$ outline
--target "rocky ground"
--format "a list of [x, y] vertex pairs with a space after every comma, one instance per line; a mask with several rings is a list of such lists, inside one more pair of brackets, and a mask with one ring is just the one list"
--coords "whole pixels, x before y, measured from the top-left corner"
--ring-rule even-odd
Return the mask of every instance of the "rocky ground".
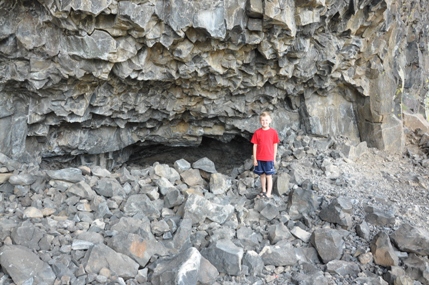
[[279, 148], [280, 161], [275, 181], [274, 194], [271, 199], [255, 199], [260, 187], [258, 178], [251, 172], [250, 145], [236, 140], [227, 145], [208, 140], [198, 149], [172, 149], [161, 147], [134, 159], [122, 167], [111, 171], [97, 167], [78, 166], [50, 169], [46, 166], [21, 165], [0, 154], [0, 213], [0, 284], [312, 284], [429, 284], [429, 253], [427, 169], [428, 163], [426, 151], [428, 136], [419, 130], [407, 132], [407, 144], [404, 154], [390, 154], [367, 148], [365, 143], [351, 147], [345, 138], [313, 138], [291, 130]]
[[[335, 138], [330, 146], [332, 150], [316, 153], [309, 152], [296, 158], [293, 154], [294, 147], [290, 147], [286, 144], [282, 144], [279, 149], [280, 155], [282, 156], [278, 172], [290, 172], [290, 165], [297, 163], [305, 173], [301, 179], [310, 181], [310, 183], [316, 185], [315, 190], [319, 196], [329, 200], [342, 196], [351, 198], [354, 204], [353, 224], [356, 225], [365, 220], [365, 207], [372, 205], [395, 215], [395, 223], [389, 227], [373, 226], [371, 232], [373, 236], [380, 231], [392, 232], [402, 224], [408, 224], [425, 229], [429, 229], [429, 204], [427, 160], [427, 153], [420, 142], [422, 134], [417, 131], [406, 130], [406, 145], [404, 153], [398, 154], [387, 153], [373, 148], [366, 148], [361, 153], [352, 155], [351, 159], [345, 157], [341, 150], [336, 150], [335, 144], [347, 143], [343, 138]], [[196, 149], [184, 148], [177, 152], [172, 150], [151, 155], [140, 161], [150, 163], [161, 161], [173, 165], [178, 156], [186, 157], [190, 161], [194, 161], [203, 156], [207, 156], [212, 160], [222, 173], [230, 174], [234, 167], [239, 167], [241, 162], [240, 158], [247, 157], [252, 149], [242, 141], [235, 141], [231, 144], [225, 145], [209, 141]], [[326, 159], [327, 153], [338, 171], [338, 177], [330, 177], [320, 168], [315, 165], [318, 159]], [[352, 281], [333, 277], [329, 283], [336, 284], [356, 284]], [[375, 273], [387, 272], [386, 268], [372, 268]], [[275, 195], [273, 200], [277, 202], [283, 198]], [[277, 284], [282, 284], [283, 280], [279, 280]], [[276, 284], [276, 278], [271, 281]], [[169, 151], [174, 151], [174, 155]], [[398, 279], [397, 284], [401, 284]], [[229, 153], [226, 157], [225, 152]]]
[[[341, 178], [334, 180], [327, 177], [319, 170], [314, 170], [313, 164], [317, 157], [309, 155], [300, 158], [299, 163], [310, 166], [305, 176], [310, 181], [318, 184], [318, 194], [328, 197], [347, 196], [359, 200], [361, 205], [370, 204], [383, 206], [394, 210], [402, 221], [407, 221], [419, 226], [429, 229], [429, 220], [425, 217], [429, 216], [428, 170], [424, 161], [427, 157], [425, 151], [419, 144], [420, 139], [418, 134], [408, 131], [404, 153], [398, 154], [391, 154], [372, 148], [367, 149], [358, 157], [354, 157], [353, 160], [345, 158], [339, 151], [331, 150], [332, 159], [341, 171]], [[233, 169], [243, 164], [246, 158], [250, 158], [251, 146], [246, 140], [235, 140], [228, 144], [221, 143], [214, 140], [207, 139], [201, 146], [194, 148], [176, 148], [161, 146], [152, 147], [150, 152], [146, 151], [132, 160], [130, 165], [147, 167], [156, 162], [166, 163], [173, 167], [175, 161], [184, 158], [192, 163], [203, 157], [207, 157], [214, 162], [218, 171], [225, 174], [230, 174]], [[287, 166], [293, 162], [297, 159], [284, 153], [284, 147], [280, 146], [280, 151], [283, 156], [279, 171], [289, 171]], [[340, 142], [342, 138], [337, 138], [336, 143]], [[334, 158], [342, 155], [341, 159]]]

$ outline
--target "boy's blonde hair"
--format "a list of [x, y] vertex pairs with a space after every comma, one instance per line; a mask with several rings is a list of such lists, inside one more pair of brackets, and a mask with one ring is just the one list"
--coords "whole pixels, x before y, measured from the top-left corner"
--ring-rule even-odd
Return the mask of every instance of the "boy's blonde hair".
[[260, 118], [266, 117], [270, 117], [271, 119], [270, 113], [266, 111], [265, 111], [261, 113], [259, 117]]

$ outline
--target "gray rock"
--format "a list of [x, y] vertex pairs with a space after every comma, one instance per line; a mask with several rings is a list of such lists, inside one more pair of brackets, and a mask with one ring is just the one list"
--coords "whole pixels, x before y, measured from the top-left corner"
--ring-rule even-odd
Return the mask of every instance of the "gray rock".
[[180, 173], [181, 173], [191, 168], [191, 164], [187, 161], [184, 159], [180, 159], [176, 161], [175, 160], [174, 165], [175, 169]]
[[28, 207], [28, 208], [24, 210], [23, 214], [23, 218], [25, 219], [32, 218], [43, 218], [43, 214], [42, 211], [34, 207]]
[[224, 175], [220, 173], [214, 173], [210, 175], [210, 179], [209, 188], [212, 193], [216, 195], [220, 195], [225, 193], [226, 191], [230, 189], [231, 185], [231, 179], [225, 175]]
[[173, 238], [173, 246], [170, 248], [174, 251], [180, 252], [183, 248], [191, 247], [191, 243], [192, 225], [192, 220], [184, 218], [185, 219], [182, 219], [180, 224]]
[[17, 196], [18, 197], [25, 197], [30, 191], [30, 186], [26, 185], [27, 186], [17, 185], [16, 185], [13, 190], [13, 194]]
[[394, 282], [396, 282], [393, 284], [398, 285], [413, 285], [415, 284], [413, 279], [408, 276], [400, 276], [396, 277]]
[[164, 198], [164, 201], [165, 207], [170, 208], [181, 205], [185, 200], [185, 198], [183, 194], [176, 188], [174, 188], [167, 192]]
[[198, 195], [195, 195], [191, 194], [188, 198], [185, 204], [184, 209], [184, 218], [192, 220], [192, 224], [200, 223], [204, 222], [208, 215], [208, 210], [211, 206], [211, 203], [206, 199]]
[[425, 229], [414, 227], [408, 224], [403, 224], [389, 236], [391, 237], [393, 243], [402, 251], [413, 253], [423, 256], [429, 256], [429, 233]]
[[[184, 254], [192, 248], [200, 255], [200, 266], [192, 269], [183, 278], [196, 284], [211, 284], [224, 281], [232, 275], [237, 282], [270, 282], [278, 278], [280, 282], [288, 282], [304, 284], [324, 284], [346, 278], [379, 284], [385, 284], [375, 275], [381, 275], [392, 282], [409, 283], [412, 274], [424, 284], [427, 259], [411, 254], [394, 251], [386, 234], [382, 239], [379, 234], [371, 243], [371, 252], [367, 252], [368, 242], [357, 237], [370, 237], [371, 233], [365, 220], [356, 227], [356, 233], [347, 229], [329, 229], [327, 223], [321, 221], [322, 211], [330, 207], [331, 216], [352, 213], [351, 201], [341, 196], [324, 206], [318, 217], [319, 203], [309, 179], [302, 181], [301, 188], [295, 186], [287, 202], [279, 198], [250, 200], [236, 191], [241, 182], [249, 193], [258, 189], [247, 189], [255, 181], [250, 171], [241, 172], [235, 179], [231, 189], [221, 195], [214, 194], [201, 187], [198, 194], [183, 184], [175, 185], [167, 179], [155, 174], [154, 167], [143, 170], [134, 169], [128, 173], [123, 168], [107, 177], [90, 176], [79, 182], [70, 182], [39, 175], [35, 187], [15, 185], [15, 193], [5, 200], [6, 193], [1, 193], [0, 237], [4, 245], [19, 244], [36, 252], [40, 259], [51, 264], [54, 274], [61, 277], [61, 282], [77, 284], [117, 282], [122, 285], [128, 282], [167, 283], [180, 275], [179, 267], [195, 259], [194, 255], [187, 259]], [[390, 237], [407, 247], [415, 246], [415, 251], [422, 250], [417, 243], [424, 242], [424, 230], [402, 225]], [[408, 262], [403, 268], [403, 274], [398, 273], [394, 264], [389, 274], [376, 266], [390, 266], [380, 261], [393, 252], [400, 259]], [[100, 189], [101, 181], [112, 181], [123, 189], [122, 196], [114, 195], [108, 186]], [[294, 201], [304, 210], [295, 211], [301, 216], [298, 221], [291, 218]], [[156, 181], [162, 180], [168, 187], [163, 188], [165, 195], [160, 195]], [[127, 190], [117, 181], [127, 181]], [[111, 191], [103, 194], [110, 197], [103, 197], [101, 191]], [[398, 240], [407, 239], [410, 244]], [[226, 180], [231, 178], [222, 174]], [[310, 143], [299, 139], [304, 144]], [[310, 201], [303, 201], [310, 196]]]
[[7, 182], [7, 183], [0, 184], [0, 191], [2, 194], [6, 194], [10, 195], [13, 194], [14, 190], [14, 186], [11, 184]]
[[106, 268], [116, 273], [118, 277], [127, 278], [134, 278], [137, 274], [139, 264], [131, 259], [131, 258], [125, 255], [115, 251], [111, 248], [103, 244], [96, 244], [92, 248], [88, 250], [84, 258], [83, 264], [86, 272], [89, 274], [93, 273], [98, 274], [102, 268]]
[[289, 243], [277, 243], [276, 245], [270, 246], [265, 246], [259, 254], [262, 258], [265, 265], [284, 266], [291, 266], [297, 263], [298, 259], [297, 258], [296, 249]]
[[45, 262], [40, 259], [38, 255], [34, 253], [29, 249], [23, 246], [15, 245], [5, 245], [0, 248], [0, 263], [3, 271], [10, 276], [15, 284], [33, 284], [33, 282], [37, 284], [54, 284], [56, 276], [51, 267]]
[[299, 284], [308, 285], [325, 285], [329, 284], [328, 280], [324, 275], [322, 271], [316, 269], [311, 266], [308, 266], [308, 264], [304, 264], [304, 271], [297, 274], [292, 277], [292, 281]]
[[91, 173], [95, 176], [102, 178], [110, 177], [111, 176], [111, 172], [106, 169], [99, 166], [93, 166], [91, 169]]
[[170, 190], [175, 189], [174, 183], [173, 185], [168, 179], [164, 177], [160, 177], [160, 178], [155, 181], [155, 182], [159, 189], [159, 191], [162, 195], [166, 195]]
[[358, 235], [360, 237], [366, 240], [369, 240], [370, 238], [370, 229], [366, 221], [361, 221], [363, 222], [356, 226], [356, 232]]
[[39, 242], [46, 233], [46, 231], [37, 227], [29, 220], [27, 220], [20, 225], [14, 228], [11, 233], [11, 237], [14, 243], [14, 244], [24, 246], [30, 249], [39, 250]]
[[370, 223], [372, 224], [381, 226], [394, 225], [395, 221], [395, 216], [393, 211], [386, 211], [376, 207], [370, 206], [369, 206], [365, 208], [366, 215], [365, 216], [365, 220]]
[[254, 251], [247, 251], [244, 256], [243, 259], [243, 265], [248, 267], [250, 272], [252, 276], [257, 276], [262, 275], [262, 271], [264, 266], [264, 263], [261, 256], [259, 255]]
[[277, 186], [273, 188], [273, 193], [277, 194], [279, 196], [286, 195], [284, 194], [289, 194], [289, 187], [290, 177], [288, 173], [282, 172], [277, 174], [277, 180], [275, 186]]
[[289, 230], [284, 224], [280, 223], [275, 223], [277, 224], [271, 225], [269, 226], [267, 230], [268, 230], [269, 239], [270, 241], [273, 245], [282, 240], [288, 240], [293, 239], [291, 232]]
[[202, 284], [214, 284], [215, 281], [219, 275], [219, 273], [215, 266], [210, 263], [207, 259], [202, 256], [201, 257], [200, 266], [199, 270], [198, 281]]
[[92, 200], [97, 194], [85, 181], [81, 181], [77, 183], [75, 183], [68, 188], [67, 191], [68, 194], [73, 194], [83, 199], [85, 199]]
[[223, 205], [212, 203], [206, 199], [198, 195], [191, 194], [188, 198], [185, 204], [184, 209], [185, 213], [183, 218], [188, 218], [192, 220], [193, 224], [202, 223], [207, 218], [217, 223], [222, 224], [227, 220], [234, 211], [234, 207], [231, 205]]
[[290, 182], [293, 182], [298, 185], [301, 185], [303, 181], [305, 181], [308, 177], [308, 171], [310, 171], [309, 168], [297, 163], [292, 163], [289, 167], [291, 168], [291, 172], [289, 173], [290, 177]]
[[78, 168], [65, 168], [67, 169], [54, 170], [50, 170], [46, 171], [46, 173], [51, 179], [56, 180], [61, 180], [74, 183], [77, 182], [84, 180], [84, 178], [82, 174], [82, 171]]
[[353, 208], [352, 204], [351, 199], [344, 197], [338, 197], [333, 200], [327, 207], [321, 210], [319, 215], [322, 220], [332, 223], [335, 223], [348, 229], [352, 227], [353, 223], [351, 215]]
[[152, 233], [156, 236], [161, 236], [166, 233], [170, 231], [170, 227], [166, 221], [164, 220], [156, 221], [156, 220], [151, 222], [151, 229]]
[[360, 271], [360, 268], [358, 264], [352, 262], [340, 260], [334, 260], [330, 261], [326, 264], [328, 272], [337, 274], [343, 276], [349, 276], [353, 278], [357, 276]]
[[359, 277], [357, 278], [353, 281], [357, 283], [355, 284], [366, 284], [383, 285], [388, 285], [388, 283], [381, 277]]
[[145, 267], [151, 258], [155, 255], [162, 256], [166, 255], [167, 252], [163, 245], [156, 240], [151, 234], [144, 234], [140, 235], [131, 233], [119, 232], [110, 239], [108, 245], [115, 251], [126, 256], [131, 258], [141, 266]]
[[327, 158], [323, 160], [323, 161], [321, 169], [323, 170], [327, 178], [330, 179], [334, 180], [340, 178], [341, 176], [341, 172], [340, 168], [331, 161], [329, 160], [331, 159]]
[[251, 228], [247, 227], [242, 227], [237, 230], [237, 238], [243, 246], [245, 251], [246, 250], [256, 250], [261, 242], [263, 238], [261, 234], [254, 232]]
[[127, 183], [135, 183], [137, 179], [137, 177], [134, 177], [126, 167], [121, 167], [116, 173], [118, 176], [119, 174], [119, 182], [123, 185]]
[[219, 272], [226, 273], [230, 275], [239, 275], [241, 271], [242, 261], [243, 256], [244, 252], [243, 249], [237, 246], [229, 240], [222, 239], [224, 240], [219, 240], [211, 244], [209, 247], [202, 250], [201, 253], [208, 261], [216, 267]]
[[201, 176], [200, 171], [197, 169], [187, 169], [180, 173], [181, 178], [182, 178], [184, 183], [185, 183], [190, 187], [200, 185], [204, 185], [204, 181], [202, 177]]
[[[211, 234], [208, 238], [209, 242], [212, 243], [216, 242], [216, 241], [225, 239], [228, 240], [233, 240], [235, 236], [235, 229], [234, 229], [227, 225], [223, 225], [219, 227], [218, 226], [214, 229], [213, 230]], [[238, 243], [237, 245], [241, 247], [242, 247], [242, 245]]]
[[151, 220], [156, 219], [160, 217], [160, 211], [148, 197], [147, 195], [143, 194], [135, 194], [130, 196], [129, 196], [125, 203], [124, 208], [124, 212], [128, 215], [133, 216], [140, 213], [145, 215], [146, 216]]
[[312, 233], [311, 240], [312, 245], [314, 246], [323, 262], [326, 263], [333, 260], [339, 260], [343, 253], [345, 244], [342, 238], [342, 236], [337, 230], [325, 228], [320, 228], [322, 229], [317, 229]]
[[8, 171], [12, 171], [20, 169], [21, 165], [22, 164], [12, 159], [6, 155], [2, 153], [0, 153], [0, 165], [6, 167]]
[[405, 270], [399, 266], [392, 266], [388, 272], [383, 275], [384, 280], [391, 284], [400, 285], [413, 285], [415, 281], [410, 278], [412, 277], [407, 276]]
[[315, 248], [311, 247], [302, 247], [300, 248], [296, 248], [295, 253], [296, 251], [296, 256], [299, 262], [309, 263], [313, 264], [317, 264], [320, 263], [320, 259], [319, 258], [318, 253]]
[[31, 174], [25, 173], [20, 173], [22, 174], [13, 175], [9, 177], [8, 182], [13, 185], [19, 185], [24, 186], [33, 184], [37, 179], [37, 177]]
[[168, 180], [172, 183], [174, 184], [177, 180], [180, 180], [180, 176], [178, 172], [173, 168], [172, 168], [165, 164], [155, 164], [153, 168], [155, 174]]
[[201, 265], [201, 255], [197, 249], [192, 247], [171, 258], [168, 258], [158, 261], [154, 269], [152, 280], [152, 284], [158, 285], [169, 284], [173, 285], [174, 284], [198, 284], [199, 273]]
[[344, 143], [337, 146], [337, 147], [345, 157], [354, 161], [355, 160], [368, 151], [367, 142], [364, 141], [356, 145], [351, 145], [348, 143]]
[[[144, 236], [146, 236], [149, 232], [150, 234], [150, 222], [148, 218], [146, 216], [142, 217], [136, 216], [138, 217], [128, 217], [124, 216], [126, 217], [122, 217], [117, 221], [113, 223], [112, 222], [111, 230], [114, 231], [132, 233], [140, 233], [140, 234], [145, 233]], [[151, 238], [154, 235], [150, 235]]]
[[406, 274], [414, 280], [421, 282], [423, 284], [429, 284], [429, 278], [428, 273], [429, 263], [427, 259], [416, 255], [417, 254], [410, 254], [410, 256], [403, 261], [406, 269], [405, 270]]
[[101, 178], [101, 179], [97, 181], [96, 185], [94, 187], [95, 192], [100, 195], [104, 197], [109, 198], [116, 196], [125, 196], [125, 191], [117, 180], [113, 178]]
[[62, 192], [66, 192], [69, 188], [73, 186], [73, 184], [74, 183], [65, 181], [59, 180], [50, 180], [49, 183], [49, 185]]
[[317, 137], [312, 139], [311, 146], [316, 149], [321, 151], [325, 151], [331, 147], [334, 142], [335, 141], [331, 138], [317, 138]]
[[[146, 194], [151, 200], [158, 200], [160, 198], [160, 194], [158, 190], [158, 187], [144, 187], [143, 189], [142, 187], [142, 192]], [[169, 191], [165, 194], [167, 195], [170, 192], [177, 190], [178, 189], [172, 188], [166, 191]]]
[[95, 218], [99, 219], [110, 218], [113, 214], [110, 210], [110, 209], [107, 202], [104, 198], [98, 196], [97, 198], [92, 201], [91, 205], [91, 209], [95, 212]]
[[202, 170], [208, 173], [217, 173], [215, 165], [209, 158], [205, 157], [203, 158], [202, 158], [193, 163], [192, 166], [193, 168]]
[[309, 190], [305, 190], [301, 188], [296, 188], [298, 189], [293, 189], [289, 195], [287, 209], [291, 219], [296, 220], [302, 218], [304, 214], [314, 213], [318, 208], [318, 204], [316, 195], [313, 191]]
[[277, 217], [279, 214], [279, 209], [274, 203], [270, 202], [269, 202], [265, 204], [263, 208], [260, 212], [261, 216], [270, 221]]
[[90, 241], [75, 239], [72, 243], [72, 250], [87, 250], [94, 246], [94, 243]]
[[311, 233], [305, 230], [298, 226], [296, 226], [292, 228], [290, 232], [292, 235], [301, 240], [304, 242], [308, 243], [309, 242], [311, 237]]

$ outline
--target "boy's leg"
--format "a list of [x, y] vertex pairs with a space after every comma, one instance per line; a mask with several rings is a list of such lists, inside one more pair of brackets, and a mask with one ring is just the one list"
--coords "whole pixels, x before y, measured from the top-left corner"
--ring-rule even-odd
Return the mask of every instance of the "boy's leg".
[[266, 177], [266, 182], [267, 186], [266, 186], [267, 191], [266, 194], [267, 192], [267, 197], [271, 197], [271, 194], [273, 186], [273, 182], [272, 175], [265, 175]]
[[262, 192], [266, 193], [267, 189], [266, 187], [267, 179], [266, 179], [267, 177], [265, 173], [264, 173], [260, 175], [260, 179], [262, 188]]

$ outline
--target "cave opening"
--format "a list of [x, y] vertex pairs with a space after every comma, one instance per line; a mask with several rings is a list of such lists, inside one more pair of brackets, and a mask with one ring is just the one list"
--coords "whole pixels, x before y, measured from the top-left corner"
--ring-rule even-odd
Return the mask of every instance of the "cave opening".
[[217, 171], [221, 173], [228, 174], [235, 168], [241, 166], [247, 159], [251, 158], [252, 152], [252, 145], [249, 140], [239, 136], [235, 136], [230, 142], [223, 142], [213, 138], [207, 137], [203, 137], [200, 145], [192, 147], [160, 145], [160, 144], [142, 147], [134, 151], [132, 156], [127, 163], [129, 165], [137, 165], [141, 167], [147, 167], [151, 166], [156, 162], [163, 164], [167, 164], [172, 167], [174, 166], [174, 162], [183, 158], [191, 164], [200, 159], [206, 157], [214, 162]]

